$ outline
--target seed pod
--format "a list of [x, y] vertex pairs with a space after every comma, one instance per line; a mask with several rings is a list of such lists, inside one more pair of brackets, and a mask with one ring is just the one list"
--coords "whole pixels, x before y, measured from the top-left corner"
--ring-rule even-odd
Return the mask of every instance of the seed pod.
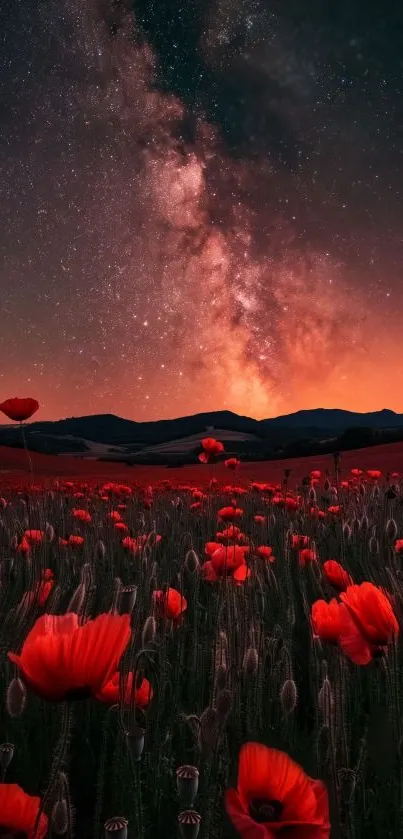
[[128, 820], [123, 817], [113, 817], [106, 821], [104, 825], [105, 839], [127, 839]]
[[60, 798], [54, 805], [52, 809], [51, 818], [52, 829], [56, 835], [61, 836], [67, 832], [69, 820], [68, 817], [68, 810], [67, 803], [65, 798]]
[[259, 664], [259, 659], [257, 650], [253, 647], [249, 647], [246, 651], [243, 660], [243, 666], [242, 664], [244, 674], [249, 677], [253, 677], [257, 675]]
[[119, 614], [122, 615], [127, 614], [131, 614], [135, 605], [137, 597], [137, 585], [129, 585], [121, 588], [119, 596]]
[[143, 627], [142, 634], [142, 647], [147, 648], [154, 641], [156, 636], [157, 626], [155, 618], [153, 615], [149, 615], [146, 620]]
[[177, 788], [181, 806], [187, 808], [192, 808], [197, 794], [199, 781], [199, 771], [196, 767], [188, 765], [183, 765], [177, 769], [176, 773], [177, 783]]
[[6, 706], [8, 713], [11, 718], [17, 718], [23, 715], [26, 706], [27, 698], [27, 694], [25, 685], [19, 677], [17, 677], [12, 679], [8, 687], [6, 697]]
[[190, 573], [193, 573], [199, 568], [200, 564], [198, 557], [196, 553], [192, 548], [187, 553], [185, 559], [185, 565], [187, 569]]
[[14, 754], [15, 748], [14, 744], [8, 743], [0, 744], [0, 765], [2, 777], [4, 781], [6, 771], [12, 760]]
[[132, 729], [125, 731], [126, 741], [131, 751], [132, 757], [135, 762], [139, 762], [143, 753], [145, 736], [145, 729], [135, 725]]
[[233, 704], [233, 700], [231, 692], [227, 689], [222, 689], [218, 694], [216, 700], [216, 710], [220, 717], [226, 717], [230, 713]]
[[197, 839], [199, 833], [201, 821], [201, 817], [199, 813], [193, 810], [185, 810], [179, 814], [178, 818], [179, 828], [182, 839]]
[[293, 679], [287, 679], [284, 683], [281, 689], [280, 694], [280, 700], [283, 711], [287, 716], [292, 713], [295, 709], [297, 704], [298, 697], [296, 684]]

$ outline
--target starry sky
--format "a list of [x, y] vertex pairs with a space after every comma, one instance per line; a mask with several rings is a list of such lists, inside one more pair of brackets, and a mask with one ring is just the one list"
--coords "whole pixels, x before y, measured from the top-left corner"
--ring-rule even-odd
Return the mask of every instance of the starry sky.
[[108, 412], [143, 421], [224, 408], [259, 418], [315, 407], [341, 407], [364, 412], [387, 407], [403, 412], [403, 7], [397, 2], [289, 0], [51, 0], [16, 0], [0, 7], [0, 396], [35, 396], [41, 404], [40, 419]]

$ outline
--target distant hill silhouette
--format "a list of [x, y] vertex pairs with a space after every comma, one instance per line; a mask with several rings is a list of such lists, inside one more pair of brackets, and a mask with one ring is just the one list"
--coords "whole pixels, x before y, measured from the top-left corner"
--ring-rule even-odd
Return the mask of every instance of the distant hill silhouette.
[[[258, 420], [228, 411], [209, 412], [167, 420], [137, 422], [109, 414], [73, 417], [55, 421], [37, 421], [26, 426], [26, 435], [29, 449], [50, 454], [74, 453], [81, 456], [137, 463], [187, 463], [196, 461], [201, 436], [215, 436], [224, 441], [227, 454], [236, 454], [245, 459], [256, 460], [277, 457], [297, 456], [335, 450], [335, 448], [352, 448], [403, 439], [403, 415], [387, 409], [368, 413], [359, 413], [336, 409], [323, 409], [319, 408], [268, 419]], [[0, 445], [20, 447], [22, 443], [18, 426], [0, 426]]]

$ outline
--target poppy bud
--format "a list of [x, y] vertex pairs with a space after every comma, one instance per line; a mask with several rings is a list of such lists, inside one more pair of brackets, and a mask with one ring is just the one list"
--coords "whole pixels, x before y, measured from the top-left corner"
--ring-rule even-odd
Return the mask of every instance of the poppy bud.
[[124, 586], [120, 591], [119, 600], [119, 614], [122, 615], [127, 614], [131, 614], [136, 602], [137, 594], [137, 586], [135, 585]]
[[11, 539], [10, 543], [10, 547], [12, 550], [16, 550], [18, 546], [18, 537], [14, 535]]
[[45, 534], [46, 540], [49, 544], [53, 541], [55, 534], [54, 528], [51, 524], [47, 522], [46, 525]]
[[215, 681], [217, 689], [221, 691], [226, 687], [227, 681], [227, 669], [223, 664], [219, 664], [216, 670], [215, 677]]
[[157, 626], [155, 618], [153, 615], [149, 615], [144, 624], [142, 632], [142, 647], [146, 648], [154, 642], [156, 636]]
[[104, 827], [105, 835], [105, 839], [127, 839], [127, 834], [128, 820], [123, 817], [112, 817], [105, 822]]
[[117, 610], [121, 591], [122, 587], [122, 580], [117, 576], [114, 580], [114, 590], [112, 604], [110, 610], [111, 614], [117, 614]]
[[360, 523], [360, 530], [364, 532], [367, 532], [369, 528], [369, 521], [367, 515], [364, 515]]
[[100, 539], [97, 543], [95, 551], [96, 555], [97, 560], [101, 560], [105, 557], [106, 551], [106, 547], [103, 541]]
[[347, 524], [349, 523], [345, 523], [343, 527], [343, 532], [344, 538], [348, 541], [350, 540], [352, 533], [351, 527]]
[[220, 717], [226, 717], [231, 710], [233, 702], [231, 692], [227, 689], [222, 689], [218, 694], [216, 700], [216, 708], [218, 713]]
[[310, 503], [312, 504], [316, 504], [317, 499], [317, 495], [315, 489], [313, 488], [311, 488], [308, 495]]
[[371, 536], [371, 537], [368, 544], [369, 548], [369, 552], [374, 556], [379, 554], [379, 543], [375, 536]]
[[193, 810], [185, 810], [179, 814], [178, 819], [180, 832], [182, 839], [197, 839], [199, 833], [201, 820], [200, 814]]
[[297, 702], [298, 697], [296, 684], [293, 679], [287, 679], [284, 683], [281, 689], [280, 694], [280, 700], [283, 711], [286, 715], [291, 714], [295, 709]]
[[324, 482], [324, 489], [327, 493], [329, 491], [331, 484], [330, 486], [330, 482], [328, 478], [326, 478]]
[[364, 484], [362, 483], [360, 483], [359, 488], [359, 492], [362, 497], [364, 497], [366, 493], [366, 488]]
[[135, 762], [139, 762], [143, 753], [145, 737], [145, 729], [135, 726], [131, 729], [125, 731], [126, 740], [131, 752], [132, 757]]
[[388, 520], [388, 521], [385, 528], [385, 532], [387, 537], [390, 541], [395, 541], [397, 534], [398, 530], [396, 520], [392, 518]]
[[177, 788], [181, 806], [188, 808], [192, 807], [197, 794], [199, 781], [199, 772], [196, 767], [188, 765], [183, 765], [177, 769], [176, 775], [177, 779]]
[[185, 559], [185, 565], [187, 569], [190, 573], [194, 573], [198, 568], [200, 564], [196, 552], [191, 548], [187, 553]]
[[245, 675], [251, 677], [255, 676], [257, 674], [259, 663], [258, 653], [255, 647], [249, 647], [246, 651], [243, 660], [243, 670]]
[[326, 676], [318, 695], [318, 706], [323, 715], [326, 726], [329, 726], [333, 710], [334, 704], [334, 699], [333, 690], [329, 680]]
[[271, 513], [269, 519], [269, 524], [271, 528], [274, 528], [276, 524], [276, 517], [274, 513]]
[[54, 833], [59, 836], [63, 836], [67, 832], [69, 824], [68, 810], [67, 803], [65, 798], [60, 798], [54, 805], [52, 809], [51, 818], [52, 828]]
[[87, 591], [85, 585], [81, 582], [73, 594], [67, 608], [67, 612], [74, 612], [79, 615], [82, 614]]
[[5, 777], [6, 771], [12, 760], [14, 754], [15, 748], [14, 744], [8, 743], [0, 744], [0, 763], [1, 775], [3, 782]]
[[17, 718], [21, 716], [25, 709], [27, 698], [27, 694], [25, 685], [19, 677], [17, 677], [12, 679], [8, 687], [6, 697], [6, 706], [8, 713], [11, 718]]

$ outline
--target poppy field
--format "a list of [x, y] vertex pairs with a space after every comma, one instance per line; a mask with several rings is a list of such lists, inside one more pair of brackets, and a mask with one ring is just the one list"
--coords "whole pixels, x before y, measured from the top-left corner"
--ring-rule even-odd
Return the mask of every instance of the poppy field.
[[[233, 458], [226, 459], [220, 443], [207, 437], [202, 444], [199, 486], [166, 479], [147, 486], [90, 480], [54, 481], [50, 488], [28, 480], [25, 486], [4, 485], [0, 493], [0, 630], [2, 702], [0, 706], [0, 836], [100, 837], [169, 839], [174, 836], [258, 839], [334, 839], [395, 839], [403, 834], [402, 717], [402, 660], [400, 633], [402, 616], [403, 484], [398, 473], [345, 468], [337, 455], [327, 471], [315, 470], [298, 482], [287, 469], [279, 482], [239, 481], [239, 463]], [[224, 461], [228, 482], [216, 479], [216, 460]]]

